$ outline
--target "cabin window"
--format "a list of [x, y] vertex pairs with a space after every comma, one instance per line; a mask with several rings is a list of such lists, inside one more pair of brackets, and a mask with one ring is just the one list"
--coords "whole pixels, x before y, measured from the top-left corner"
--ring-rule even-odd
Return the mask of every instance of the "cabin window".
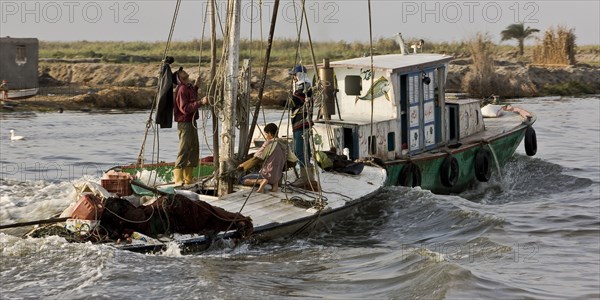
[[387, 136], [387, 145], [388, 151], [395, 151], [395, 132], [389, 132]]
[[17, 63], [21, 62], [23, 63], [27, 61], [26, 54], [26, 48], [24, 45], [20, 45], [16, 47], [16, 61]]
[[377, 146], [376, 140], [376, 136], [370, 136], [368, 139], [368, 143], [369, 155], [373, 155], [376, 154]]
[[458, 107], [454, 106], [450, 106], [449, 108], [448, 106], [448, 115], [449, 131], [449, 135], [448, 140], [451, 140], [458, 139], [459, 128], [458, 127], [458, 117], [457, 113]]
[[346, 95], [353, 96], [360, 96], [362, 88], [362, 79], [360, 76], [356, 75], [349, 75], [345, 77], [345, 91]]

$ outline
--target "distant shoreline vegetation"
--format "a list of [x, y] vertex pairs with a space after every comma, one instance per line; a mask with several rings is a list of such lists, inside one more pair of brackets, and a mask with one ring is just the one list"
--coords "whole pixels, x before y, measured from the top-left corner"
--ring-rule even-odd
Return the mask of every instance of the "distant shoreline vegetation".
[[[456, 42], [424, 42], [417, 52], [446, 54], [454, 58], [448, 69], [446, 90], [454, 92], [466, 92], [473, 97], [484, 98], [494, 94], [505, 98], [558, 95], [599, 94], [596, 75], [600, 66], [600, 45], [576, 46], [573, 30], [561, 27], [547, 30], [536, 45], [525, 47], [493, 43], [488, 34], [479, 34], [468, 40]], [[74, 73], [69, 65], [76, 63], [81, 74], [79, 81], [88, 84], [97, 83], [138, 87], [152, 85], [155, 74], [146, 70], [144, 66], [161, 62], [166, 42], [87, 41], [65, 42], [40, 41], [40, 68], [50, 76], [60, 81], [72, 83], [73, 79], [62, 75]], [[298, 46], [296, 41], [291, 39], [278, 39], [273, 41], [270, 63], [272, 69], [289, 69], [300, 61], [307, 66], [313, 66], [309, 42], [305, 41]], [[201, 57], [201, 66], [207, 68], [210, 63], [210, 42], [206, 40], [172, 41], [167, 55], [175, 57], [176, 66], [196, 67]], [[333, 42], [314, 42], [313, 47], [317, 63], [321, 62], [324, 57], [334, 61], [370, 55], [370, 43], [338, 41]], [[251, 58], [253, 66], [262, 66], [267, 42], [258, 40], [241, 40], [240, 45], [240, 59]], [[121, 76], [118, 82], [104, 76], [96, 80], [89, 75], [102, 64], [108, 69], [120, 69], [119, 65], [134, 67], [139, 71], [125, 79]], [[395, 39], [381, 39], [372, 42], [374, 55], [400, 53], [400, 48]], [[406, 46], [411, 49], [421, 41], [406, 39]], [[220, 60], [222, 40], [217, 40], [217, 55]], [[522, 36], [517, 33], [509, 36], [515, 39]], [[92, 63], [95, 67], [86, 67], [83, 63]], [[516, 28], [520, 30], [522, 24], [517, 24]], [[271, 78], [274, 82], [283, 78]]]
[[[103, 62], [122, 63], [159, 62], [162, 58], [166, 42], [149, 42], [133, 41], [129, 42], [117, 41], [78, 41], [72, 42], [50, 41], [40, 41], [39, 58], [44, 59], [63, 59], [96, 58]], [[317, 62], [326, 57], [334, 60], [338, 60], [369, 55], [369, 43], [338, 41], [334, 42], [312, 42]], [[295, 40], [287, 39], [278, 39], [273, 42], [270, 64], [275, 67], [286, 67], [295, 64], [297, 49], [299, 49], [299, 57], [306, 64], [311, 61], [309, 43], [304, 40], [298, 48]], [[176, 58], [176, 62], [181, 63], [197, 64], [201, 55], [203, 63], [210, 61], [210, 41], [193, 40], [191, 41], [176, 41], [171, 43], [168, 55]], [[471, 55], [468, 45], [470, 41], [452, 42], [432, 42], [428, 44], [427, 40], [422, 51], [426, 53], [441, 53], [451, 55], [455, 57], [467, 57]], [[250, 58], [256, 62], [261, 62], [267, 42], [242, 40], [240, 44], [240, 59]], [[394, 39], [381, 39], [373, 42], [374, 54], [384, 54], [399, 53], [400, 49]], [[517, 51], [513, 45], [504, 45], [492, 44], [495, 53], [509, 53]], [[590, 53], [600, 53], [600, 45], [577, 46], [577, 52]], [[530, 56], [535, 46], [527, 46], [525, 50], [525, 59]], [[600, 62], [596, 61], [578, 61], [595, 66], [599, 66]], [[219, 57], [221, 51], [222, 40], [218, 40], [217, 52]], [[408, 47], [417, 41], [406, 41]]]

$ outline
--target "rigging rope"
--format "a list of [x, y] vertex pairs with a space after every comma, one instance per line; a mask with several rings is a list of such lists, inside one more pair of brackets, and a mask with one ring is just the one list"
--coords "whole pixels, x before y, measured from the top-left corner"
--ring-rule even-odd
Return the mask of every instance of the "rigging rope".
[[[198, 65], [198, 80], [201, 75], [201, 69], [203, 54], [203, 48], [205, 29], [207, 19], [209, 3], [207, 0], [205, 10], [204, 19], [202, 27], [202, 33], [200, 43], [200, 49]], [[209, 113], [208, 115], [204, 109], [201, 113], [202, 115], [202, 119], [201, 123], [203, 130], [202, 132], [203, 136], [210, 153], [212, 151], [207, 140], [206, 128], [206, 124]], [[202, 151], [202, 147], [200, 147], [199, 152], [200, 159], [203, 155]], [[200, 98], [200, 88], [198, 91], [198, 95]]]
[[377, 146], [373, 135], [374, 117], [374, 98], [373, 96], [374, 90], [373, 86], [375, 74], [374, 75], [373, 51], [373, 47], [372, 24], [371, 1], [372, 0], [368, 0], [369, 27], [370, 54], [370, 60], [371, 82], [371, 86], [370, 90], [371, 94], [371, 103], [370, 126], [370, 140], [368, 152], [370, 155], [374, 155], [373, 148]]
[[[221, 58], [215, 75], [211, 80], [207, 95], [213, 95], [215, 100], [211, 105], [218, 109], [220, 104], [218, 101], [221, 90], [219, 87], [222, 87], [225, 73], [225, 58], [230, 50], [227, 44], [223, 43]], [[300, 40], [303, 22], [306, 22], [307, 31], [313, 64], [315, 68], [315, 72], [319, 72], [317, 66], [308, 23], [305, 6], [305, 0], [302, 0], [302, 13], [298, 22], [297, 12], [294, 4], [294, 12], [296, 15], [296, 22], [298, 33], [298, 37], [295, 62], [295, 65], [301, 58], [300, 48], [301, 44]], [[168, 38], [163, 55], [163, 62], [170, 48], [178, 13], [182, 0], [178, 0], [175, 9]], [[147, 125], [144, 140], [138, 161], [143, 162], [144, 147], [149, 129], [152, 125], [151, 117], [153, 113], [157, 99], [155, 99], [153, 105]], [[219, 17], [219, 23], [223, 36], [223, 41], [228, 38], [232, 20], [231, 17], [227, 19], [226, 29], [224, 32], [221, 18], [218, 11], [213, 12]], [[200, 45], [200, 50], [198, 71], [200, 77], [200, 67], [202, 60], [203, 52], [203, 44], [206, 20], [206, 15], [202, 30], [202, 39]], [[315, 98], [320, 99], [322, 96], [320, 79], [317, 79], [317, 83], [315, 87]], [[315, 148], [314, 140], [310, 139], [308, 146], [312, 148], [313, 158], [314, 160]], [[319, 189], [319, 200], [322, 204], [327, 203]], [[262, 0], [260, 13], [261, 23], [261, 50], [262, 48]], [[156, 131], [154, 148], [158, 147], [159, 141], [157, 132]], [[203, 126], [206, 132], [206, 125], [205, 123], [207, 118], [203, 118]], [[285, 109], [281, 116], [280, 125], [286, 110]], [[312, 110], [314, 106], [304, 108]], [[263, 119], [267, 119], [266, 118], [263, 110]], [[252, 37], [252, 27], [250, 34]], [[286, 104], [289, 105], [289, 100]], [[322, 101], [317, 102], [322, 104]], [[158, 159], [158, 154], [156, 158]], [[288, 118], [289, 121], [289, 113]], [[206, 133], [205, 138], [206, 141]]]
[[[302, 0], [302, 12], [306, 25], [307, 35], [309, 42], [310, 51], [313, 64], [317, 81], [316, 87], [314, 87], [317, 93], [321, 96], [320, 100], [321, 106], [323, 102], [321, 97], [323, 96], [322, 89], [322, 85], [320, 77], [318, 73], [318, 67], [315, 55], [308, 21], [308, 17], [306, 13], [305, 0]], [[312, 137], [312, 127], [309, 133], [310, 137], [309, 139], [311, 150], [311, 154], [313, 159], [316, 163], [316, 147], [314, 141]], [[316, 171], [317, 181], [321, 187], [320, 173]], [[320, 201], [323, 201], [323, 196], [320, 187], [318, 190], [320, 198]], [[312, 186], [312, 182], [309, 181], [312, 190], [316, 189]], [[312, 104], [309, 109], [313, 110]], [[319, 112], [321, 109], [319, 106]], [[323, 207], [326, 205], [322, 205]]]
[[181, 0], [177, 0], [177, 1], [174, 14], [172, 20], [171, 26], [165, 49], [163, 55], [163, 59], [167, 57], [166, 56], [170, 47], [170, 45], [174, 31], [177, 19], [177, 18], [181, 3]]
[[255, 108], [251, 125], [248, 132], [248, 136], [249, 138], [246, 142], [243, 155], [246, 156], [249, 150], [252, 137], [257, 124], [258, 116], [260, 112], [261, 103], [263, 98], [264, 88], [266, 81], [268, 66], [270, 60], [270, 56], [275, 28], [276, 23], [279, 4], [279, 0], [274, 1], [273, 13], [269, 31], [269, 34], [263, 67], [258, 92], [258, 100]]

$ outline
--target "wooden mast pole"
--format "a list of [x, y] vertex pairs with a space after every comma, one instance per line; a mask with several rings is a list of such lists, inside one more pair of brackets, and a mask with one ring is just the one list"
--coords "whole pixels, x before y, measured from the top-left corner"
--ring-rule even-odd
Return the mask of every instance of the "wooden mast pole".
[[239, 51], [240, 25], [240, 20], [241, 0], [229, 0], [232, 1], [230, 14], [229, 39], [227, 63], [225, 78], [224, 94], [223, 115], [224, 120], [222, 125], [220, 154], [219, 163], [219, 180], [218, 195], [222, 196], [233, 192], [233, 181], [229, 172], [234, 171], [236, 168], [233, 155], [235, 143], [235, 127], [233, 118], [236, 114], [236, 108], [238, 83]]
[[215, 0], [210, 0], [210, 16], [211, 38], [211, 58], [209, 78], [210, 85], [209, 88], [209, 96], [213, 96], [213, 102], [211, 108], [213, 135], [213, 165], [215, 174], [219, 174], [219, 127], [216, 109], [217, 97], [217, 93], [216, 89], [217, 85], [216, 73], [217, 63], [217, 51], [216, 28], [216, 23], [215, 21], [216, 17]]
[[237, 157], [244, 158], [246, 154], [245, 151], [245, 145], [250, 138], [248, 134], [249, 130], [249, 120], [250, 98], [251, 64], [250, 59], [243, 59], [239, 83], [239, 92], [237, 105], [237, 127], [239, 127], [239, 141]]

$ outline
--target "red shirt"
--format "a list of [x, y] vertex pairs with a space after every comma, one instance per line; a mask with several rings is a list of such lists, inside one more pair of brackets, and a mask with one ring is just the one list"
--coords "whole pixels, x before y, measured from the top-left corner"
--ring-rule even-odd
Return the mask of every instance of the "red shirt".
[[187, 84], [189, 85], [178, 85], [176, 89], [176, 95], [174, 109], [174, 118], [176, 122], [191, 122], [194, 120], [199, 118], [198, 109], [200, 105], [200, 101], [197, 101], [198, 95], [197, 91], [198, 87], [193, 85]]

